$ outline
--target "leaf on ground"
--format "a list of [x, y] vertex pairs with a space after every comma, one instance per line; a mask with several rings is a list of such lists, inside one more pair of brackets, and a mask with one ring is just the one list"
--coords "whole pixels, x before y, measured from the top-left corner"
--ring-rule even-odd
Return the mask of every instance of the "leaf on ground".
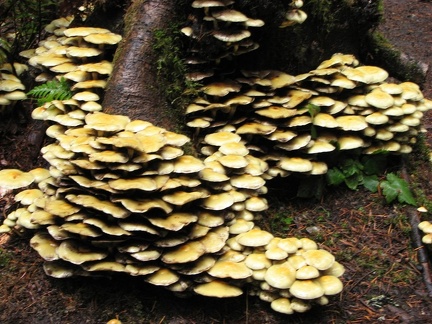
[[383, 194], [385, 197], [387, 202], [390, 203], [397, 199], [401, 203], [406, 203], [412, 205], [416, 205], [416, 201], [411, 192], [409, 186], [407, 182], [396, 175], [390, 172], [387, 176], [385, 181], [381, 182], [380, 186], [383, 190]]
[[363, 184], [365, 188], [374, 193], [375, 193], [378, 191], [379, 183], [378, 177], [375, 175], [363, 175]]
[[326, 178], [329, 185], [334, 185], [336, 186], [344, 182], [345, 179], [345, 175], [337, 168], [330, 168], [326, 174]]

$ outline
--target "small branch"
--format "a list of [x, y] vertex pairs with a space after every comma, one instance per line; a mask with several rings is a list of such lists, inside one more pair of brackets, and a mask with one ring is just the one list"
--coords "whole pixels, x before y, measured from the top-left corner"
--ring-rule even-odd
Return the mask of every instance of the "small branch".
[[[425, 285], [428, 292], [429, 297], [432, 297], [432, 285], [431, 268], [427, 249], [422, 242], [422, 239], [420, 231], [418, 228], [420, 221], [417, 211], [412, 207], [407, 207], [406, 209], [410, 224], [411, 228], [412, 228], [411, 232], [412, 242], [417, 253], [418, 259], [420, 264], [422, 268], [422, 274]], [[404, 163], [402, 170], [402, 178], [408, 183], [410, 183], [409, 177]]]

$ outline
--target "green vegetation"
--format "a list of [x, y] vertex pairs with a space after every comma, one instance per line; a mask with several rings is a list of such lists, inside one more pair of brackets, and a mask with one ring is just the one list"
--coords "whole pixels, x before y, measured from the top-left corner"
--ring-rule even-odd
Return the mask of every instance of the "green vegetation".
[[343, 159], [339, 165], [328, 170], [326, 177], [329, 185], [339, 185], [343, 183], [351, 190], [355, 190], [362, 185], [372, 192], [378, 192], [379, 182], [378, 176], [384, 173], [387, 162], [387, 153], [376, 153], [378, 154], [367, 155], [354, 158]]
[[5, 267], [8, 265], [11, 260], [13, 256], [9, 253], [5, 251], [2, 249], [0, 249], [0, 268]]
[[163, 88], [165, 92], [165, 96], [171, 104], [181, 100], [182, 95], [186, 93], [192, 95], [196, 92], [195, 90], [200, 87], [199, 83], [187, 80], [185, 77], [187, 70], [183, 60], [182, 54], [181, 41], [180, 39], [181, 35], [180, 31], [181, 27], [177, 25], [174, 25], [169, 28], [155, 31], [154, 36], [155, 41], [153, 45], [153, 49], [157, 54], [156, 64], [159, 78], [162, 84], [164, 84]]
[[393, 173], [388, 173], [385, 180], [380, 183], [380, 187], [385, 198], [387, 203], [391, 203], [397, 199], [399, 203], [405, 204], [404, 203], [412, 205], [416, 205], [416, 202], [410, 190], [408, 183]]
[[351, 190], [356, 190], [359, 186], [363, 186], [370, 191], [374, 193], [379, 191], [385, 198], [387, 203], [391, 203], [396, 200], [400, 203], [404, 204], [416, 205], [416, 202], [410, 190], [408, 183], [397, 175], [393, 173], [387, 173], [385, 179], [380, 179], [379, 176], [385, 173], [387, 154], [381, 153], [363, 156], [356, 159], [344, 159], [339, 165], [329, 169], [326, 175], [327, 181], [329, 185], [339, 185], [343, 183]]
[[43, 32], [43, 27], [51, 21], [60, 2], [51, 0], [41, 0], [37, 1], [29, 0], [22, 0], [18, 1], [14, 0], [7, 0], [0, 3], [0, 21], [2, 25], [2, 34], [6, 36], [2, 39], [7, 41], [12, 45], [9, 51], [14, 58], [21, 51], [25, 49], [31, 48], [34, 43], [40, 40], [41, 33]]
[[59, 80], [55, 80], [49, 81], [30, 90], [27, 95], [37, 99], [37, 104], [40, 106], [45, 103], [50, 102], [54, 100], [65, 100], [71, 98], [73, 94], [67, 81], [64, 77]]
[[426, 76], [424, 72], [417, 62], [407, 60], [402, 58], [402, 53], [398, 50], [379, 32], [375, 31], [369, 35], [368, 40], [369, 45], [368, 46], [374, 54], [376, 64], [389, 71], [390, 74], [396, 78], [403, 80], [411, 81], [420, 84], [424, 82]]

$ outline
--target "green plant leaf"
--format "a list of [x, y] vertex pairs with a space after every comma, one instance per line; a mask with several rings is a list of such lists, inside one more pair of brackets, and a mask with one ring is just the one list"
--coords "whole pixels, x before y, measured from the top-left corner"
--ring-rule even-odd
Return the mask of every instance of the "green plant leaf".
[[376, 193], [378, 190], [379, 184], [379, 180], [377, 176], [375, 175], [363, 175], [363, 184], [365, 188], [374, 193]]
[[416, 205], [416, 201], [411, 192], [409, 186], [407, 182], [396, 175], [392, 173], [389, 173], [386, 178], [386, 180], [382, 181], [380, 185], [383, 191], [382, 191], [387, 203], [391, 203], [396, 199], [398, 199], [399, 203], [406, 203], [412, 205]]
[[358, 173], [357, 173], [345, 178], [345, 183], [348, 187], [348, 188], [355, 191], [362, 182], [363, 177], [362, 174]]
[[321, 110], [319, 106], [318, 106], [310, 103], [306, 105], [306, 109], [307, 109], [309, 113], [312, 118], [313, 119], [320, 111]]
[[326, 174], [326, 178], [329, 185], [334, 185], [336, 186], [344, 182], [345, 178], [345, 176], [343, 172], [339, 169], [335, 167], [330, 169], [329, 169], [327, 173]]
[[353, 159], [349, 159], [345, 161], [344, 161], [342, 169], [342, 171], [346, 177], [349, 177], [357, 174], [361, 174], [362, 172], [363, 167], [361, 163], [358, 161]]

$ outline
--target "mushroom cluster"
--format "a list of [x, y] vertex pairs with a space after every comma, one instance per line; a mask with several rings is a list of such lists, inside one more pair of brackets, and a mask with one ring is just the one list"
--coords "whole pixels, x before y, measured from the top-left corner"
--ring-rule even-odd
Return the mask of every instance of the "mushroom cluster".
[[18, 101], [23, 100], [27, 98], [25, 90], [25, 86], [22, 82], [19, 77], [23, 73], [28, 70], [28, 66], [17, 62], [12, 63], [5, 63], [0, 66], [0, 115], [3, 115], [9, 112], [8, 110]]
[[[387, 72], [379, 67], [361, 65], [353, 55], [336, 54], [310, 72], [294, 76], [281, 71], [235, 71], [220, 78], [209, 68], [222, 65], [225, 60], [257, 48], [250, 30], [263, 25], [264, 21], [250, 18], [235, 9], [234, 0], [194, 0], [191, 6], [197, 10], [192, 24], [181, 31], [191, 39], [188, 79], [203, 82], [200, 94], [186, 109], [189, 127], [195, 130], [199, 156], [184, 154], [190, 138], [143, 121], [103, 113], [99, 101], [113, 65], [104, 58], [105, 47], [117, 44], [122, 37], [102, 28], [69, 27], [71, 18], [54, 20], [45, 30], [52, 35], [40, 43], [36, 50], [21, 54], [29, 56], [29, 64], [41, 70], [40, 81], [62, 77], [73, 82], [74, 99], [56, 100], [34, 110], [33, 118], [52, 122], [46, 133], [54, 141], [42, 149], [43, 158], [50, 164], [49, 170], [40, 168], [26, 172], [15, 170], [0, 170], [1, 186], [10, 190], [30, 186], [14, 196], [20, 207], [8, 214], [0, 228], [1, 232], [23, 228], [36, 231], [30, 243], [45, 261], [45, 273], [56, 278], [117, 272], [140, 277], [150, 283], [183, 295], [196, 294], [214, 297], [235, 297], [246, 291], [271, 304], [275, 311], [287, 314], [306, 311], [314, 304], [326, 305], [330, 296], [341, 293], [344, 268], [333, 255], [308, 238], [279, 238], [256, 226], [255, 221], [268, 207], [266, 181], [278, 176], [287, 176], [293, 172], [310, 175], [326, 173], [329, 154], [357, 151], [368, 154], [383, 150], [398, 154], [410, 153], [418, 133], [422, 131], [421, 120], [424, 112], [432, 108], [432, 101], [425, 98], [417, 85], [410, 82], [392, 83]], [[302, 1], [292, 1], [290, 12], [282, 27], [302, 22], [306, 15], [301, 11]], [[425, 234], [423, 243], [431, 243], [432, 224], [423, 221], [419, 227]]]
[[[421, 120], [424, 112], [432, 108], [432, 102], [424, 97], [416, 83], [404, 82], [400, 84], [383, 82], [387, 79], [387, 72], [377, 67], [369, 66], [349, 66], [344, 64], [336, 65], [330, 67], [322, 68], [295, 77], [281, 72], [260, 72], [258, 77], [245, 77], [234, 80], [210, 83], [202, 88], [202, 95], [186, 108], [186, 114], [189, 118], [188, 126], [194, 128], [199, 142], [204, 147], [200, 150], [205, 151], [205, 136], [219, 132], [230, 132], [241, 137], [254, 156], [269, 164], [268, 177], [285, 176], [293, 172], [309, 174], [322, 174], [327, 171], [326, 154], [333, 152], [348, 152], [355, 150], [368, 154], [383, 150], [396, 154], [410, 153], [418, 133], [422, 131]], [[360, 78], [361, 73], [373, 79], [374, 73], [381, 76], [370, 82]], [[338, 54], [331, 59], [335, 62], [352, 56]], [[358, 75], [353, 77], [349, 73]]]
[[423, 221], [419, 223], [418, 227], [420, 231], [424, 234], [422, 238], [422, 241], [423, 243], [428, 245], [429, 247], [432, 243], [432, 223], [429, 221]]
[[[380, 67], [363, 65], [352, 55], [338, 53], [322, 63], [315, 69], [307, 73], [294, 76], [284, 72], [275, 70], [253, 71], [232, 71], [221, 78], [214, 77], [206, 78], [197, 98], [186, 107], [187, 125], [194, 130], [199, 149], [206, 155], [205, 136], [220, 132], [230, 132], [239, 136], [254, 157], [268, 165], [268, 170], [263, 177], [269, 179], [279, 176], [285, 177], [293, 173], [312, 175], [325, 174], [328, 169], [329, 157], [336, 152], [340, 155], [349, 154], [354, 151], [364, 154], [370, 154], [381, 151], [387, 151], [394, 154], [410, 153], [418, 133], [422, 131], [421, 120], [424, 113], [432, 108], [432, 101], [424, 98], [419, 86], [411, 82], [394, 83], [388, 80], [389, 74]], [[290, 12], [299, 14], [302, 1], [292, 1]], [[194, 37], [196, 47], [203, 42], [200, 38]], [[209, 9], [200, 24], [206, 27], [206, 19]], [[230, 47], [231, 54], [235, 54], [235, 47]]]
[[[15, 198], [22, 206], [7, 216], [2, 231], [14, 227], [34, 230], [35, 234], [29, 242], [45, 261], [44, 270], [48, 275], [58, 278], [114, 272], [120, 272], [139, 277], [154, 285], [161, 286], [180, 294], [197, 294], [216, 297], [232, 297], [242, 294], [244, 286], [251, 285], [250, 292], [271, 303], [274, 310], [285, 313], [308, 310], [314, 302], [325, 304], [328, 296], [340, 293], [343, 283], [337, 278], [343, 274], [343, 268], [329, 252], [319, 249], [316, 243], [308, 239], [280, 239], [258, 228], [253, 221], [255, 215], [267, 209], [267, 201], [259, 195], [265, 192], [265, 181], [260, 176], [267, 167], [249, 155], [239, 136], [228, 132], [208, 135], [205, 139], [209, 149], [215, 151], [203, 161], [185, 153], [182, 148], [190, 138], [139, 120], [132, 121], [125, 116], [93, 112], [86, 115], [81, 126], [65, 126], [54, 122], [46, 132], [56, 140], [42, 149], [43, 156], [50, 164], [49, 171], [33, 170], [27, 173], [10, 170], [5, 179], [15, 180], [13, 189], [33, 183], [38, 186], [20, 191]], [[327, 281], [332, 281], [335, 287], [326, 289]], [[25, 179], [18, 184], [18, 177]], [[311, 286], [316, 290], [310, 294]]]
[[76, 27], [68, 28], [73, 21], [73, 17], [58, 18], [45, 27], [45, 31], [50, 35], [39, 43], [37, 48], [24, 51], [19, 54], [22, 56], [28, 58], [29, 65], [35, 68], [40, 72], [35, 79], [38, 82], [44, 82], [49, 81], [55, 78], [59, 79], [63, 78], [72, 83], [71, 89], [75, 92], [73, 99], [80, 102], [88, 102], [82, 109], [88, 111], [96, 111], [102, 109], [98, 103], [106, 85], [106, 81], [112, 70], [112, 63], [104, 56], [109, 48], [119, 43], [122, 38], [121, 35], [115, 34], [107, 29], [95, 27]]
[[[192, 81], [201, 81], [214, 75], [214, 70], [220, 62], [232, 59], [232, 58], [257, 49], [259, 45], [251, 39], [251, 33], [250, 28], [262, 27], [265, 23], [261, 20], [248, 17], [243, 13], [233, 7], [235, 4], [235, 0], [194, 0], [191, 5], [195, 12], [193, 13], [194, 17], [190, 19], [191, 24], [181, 29], [182, 33], [191, 39], [191, 43], [189, 51], [190, 55], [184, 62], [191, 68], [186, 78]], [[197, 20], [201, 24], [195, 24]]]
[[283, 28], [291, 26], [296, 24], [300, 24], [304, 22], [307, 18], [307, 14], [302, 10], [301, 9], [303, 5], [303, 1], [301, 0], [292, 0], [292, 1], [289, 6], [291, 8], [286, 12], [285, 16], [285, 20], [281, 23], [280, 28]]
[[[52, 45], [52, 49], [66, 46], [66, 55], [56, 51], [54, 56], [64, 62], [57, 65], [46, 64], [52, 54], [46, 41], [41, 42], [38, 53], [30, 58], [31, 64], [50, 74], [50, 78], [62, 76], [75, 82], [73, 99], [55, 100], [33, 110], [32, 117], [51, 123], [46, 132], [53, 142], [42, 148], [41, 152], [50, 169], [37, 168], [28, 172], [17, 170], [3, 170], [0, 175], [2, 187], [12, 190], [28, 186], [14, 196], [20, 207], [8, 214], [0, 230], [6, 232], [12, 229], [27, 229], [36, 232], [29, 243], [45, 261], [44, 270], [50, 276], [61, 278], [77, 275], [107, 274], [117, 272], [138, 276], [150, 283], [186, 295], [193, 293], [212, 297], [232, 297], [242, 294], [246, 285], [251, 287], [248, 291], [266, 301], [277, 311], [287, 313], [307, 311], [314, 302], [325, 304], [327, 296], [339, 293], [343, 286], [338, 278], [343, 274], [343, 268], [330, 253], [320, 250], [314, 242], [308, 239], [280, 239], [258, 228], [254, 222], [255, 217], [268, 208], [266, 199], [262, 197], [267, 191], [264, 174], [268, 169], [267, 163], [253, 156], [240, 136], [227, 129], [207, 136], [203, 140], [202, 152], [205, 160], [185, 154], [183, 148], [189, 141], [188, 137], [160, 128], [146, 121], [132, 120], [125, 116], [104, 114], [98, 102], [96, 91], [104, 87], [92, 87], [83, 93], [79, 84], [93, 82], [87, 79], [94, 72], [83, 68], [94, 63], [67, 54], [71, 41], [89, 47], [81, 33], [83, 28], [68, 28], [68, 20], [58, 19], [46, 28], [57, 37], [49, 37], [50, 41], [68, 40], [62, 45]], [[340, 285], [338, 289], [328, 290], [323, 283], [317, 283], [329, 276]], [[296, 287], [309, 281], [315, 286], [320, 284], [320, 293], [308, 294], [309, 287]], [[320, 255], [312, 261], [306, 258], [308, 250], [315, 250]], [[315, 268], [314, 273], [304, 276], [302, 267]], [[329, 259], [325, 265], [317, 266], [316, 259]], [[71, 79], [70, 75], [82, 75], [86, 72], [83, 80]], [[291, 263], [302, 257], [304, 262]], [[65, 68], [73, 66], [69, 72]]]

